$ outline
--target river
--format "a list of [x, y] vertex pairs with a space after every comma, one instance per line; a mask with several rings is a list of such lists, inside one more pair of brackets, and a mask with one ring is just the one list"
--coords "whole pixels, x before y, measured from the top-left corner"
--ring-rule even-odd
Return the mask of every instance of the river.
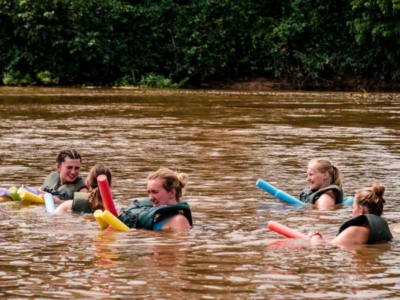
[[69, 214], [58, 216], [46, 213], [44, 206], [27, 202], [0, 202], [0, 297], [12, 299], [53, 299], [66, 298], [89, 299], [400, 299], [399, 239], [397, 235], [391, 244], [353, 247], [312, 246], [306, 241], [285, 239], [265, 227], [269, 220], [274, 220], [305, 233], [318, 229], [326, 236], [334, 236], [340, 225], [351, 216], [351, 207], [339, 206], [328, 212], [309, 206], [299, 208], [285, 204], [267, 194], [254, 185], [259, 177], [296, 197], [306, 185], [307, 162], [314, 157], [329, 157], [339, 168], [343, 174], [345, 195], [353, 195], [358, 188], [371, 186], [373, 182], [385, 184], [386, 190], [385, 217], [391, 225], [400, 221], [400, 98], [394, 94], [321, 93], [235, 92], [165, 92], [107, 89], [70, 89], [4, 88], [0, 89], [0, 187], [28, 185], [39, 188], [47, 174], [54, 170], [57, 153], [63, 149], [77, 148], [83, 157], [81, 176], [85, 177], [93, 164], [104, 163], [113, 171], [112, 194], [118, 209], [128, 206], [134, 199], [146, 197], [146, 176], [163, 165], [189, 174], [189, 186], [183, 198], [191, 205], [194, 223], [193, 229], [187, 232], [173, 233], [134, 231], [128, 233], [100, 231], [92, 215]]

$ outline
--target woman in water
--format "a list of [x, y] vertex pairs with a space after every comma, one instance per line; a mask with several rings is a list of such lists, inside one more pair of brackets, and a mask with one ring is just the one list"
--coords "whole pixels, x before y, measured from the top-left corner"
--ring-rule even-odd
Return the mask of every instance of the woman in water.
[[314, 159], [309, 162], [307, 172], [307, 181], [309, 182], [310, 186], [301, 193], [299, 198], [302, 202], [314, 204], [322, 208], [332, 208], [336, 204], [340, 204], [343, 200], [342, 182], [340, 170], [329, 160], [324, 158]]
[[66, 200], [73, 199], [74, 192], [87, 192], [86, 186], [84, 180], [79, 176], [82, 162], [82, 156], [75, 150], [61, 150], [56, 159], [56, 163], [57, 171], [52, 173], [46, 177], [40, 190], [43, 192], [51, 193], [54, 197], [54, 203], [61, 203]]
[[[356, 192], [353, 204], [353, 214], [354, 218], [344, 223], [340, 228], [338, 234], [330, 243], [334, 245], [369, 244], [391, 241], [393, 238], [386, 220], [381, 217], [385, 201], [383, 197], [385, 189], [384, 186], [377, 184], [373, 184], [372, 187], [362, 189]], [[314, 244], [319, 244], [323, 243], [322, 236], [319, 232], [316, 232], [311, 235], [311, 242]]]
[[174, 231], [187, 230], [192, 227], [192, 219], [189, 204], [180, 201], [187, 183], [188, 176], [184, 173], [178, 173], [166, 168], [160, 168], [159, 170], [149, 175], [148, 178], [147, 189], [149, 198], [141, 201], [135, 200], [131, 206], [123, 210], [123, 212], [118, 218], [131, 228], [142, 229], [146, 229], [160, 231]]

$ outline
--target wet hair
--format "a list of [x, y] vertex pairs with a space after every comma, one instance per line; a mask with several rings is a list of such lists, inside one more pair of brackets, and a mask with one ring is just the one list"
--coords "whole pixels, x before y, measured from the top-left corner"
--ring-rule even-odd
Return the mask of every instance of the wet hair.
[[57, 165], [61, 165], [65, 161], [67, 157], [71, 159], [79, 159], [82, 164], [82, 158], [78, 151], [71, 149], [73, 150], [64, 150], [60, 151], [56, 159], [56, 161]]
[[175, 189], [176, 193], [176, 199], [179, 204], [180, 198], [183, 196], [185, 187], [187, 184], [188, 179], [188, 175], [184, 173], [180, 173], [175, 171], [173, 171], [167, 168], [160, 168], [155, 172], [150, 174], [147, 178], [149, 180], [155, 180], [157, 179], [161, 181], [164, 189], [169, 192]]
[[341, 187], [342, 185], [341, 171], [328, 159], [326, 158], [317, 158], [317, 159], [310, 160], [309, 165], [314, 163], [319, 172], [323, 173], [327, 172], [330, 174], [331, 180], [331, 184], [337, 185]]
[[356, 191], [354, 200], [357, 205], [366, 207], [369, 213], [381, 216], [383, 211], [383, 207], [386, 202], [383, 197], [385, 190], [385, 186], [378, 184], [373, 184], [372, 187], [366, 188]]
[[89, 190], [88, 196], [88, 200], [90, 204], [93, 211], [97, 210], [98, 209], [103, 209], [104, 207], [100, 191], [98, 187], [97, 177], [102, 174], [106, 175], [109, 184], [111, 187], [112, 175], [110, 170], [106, 165], [102, 164], [96, 164], [90, 171], [85, 181], [87, 186]]

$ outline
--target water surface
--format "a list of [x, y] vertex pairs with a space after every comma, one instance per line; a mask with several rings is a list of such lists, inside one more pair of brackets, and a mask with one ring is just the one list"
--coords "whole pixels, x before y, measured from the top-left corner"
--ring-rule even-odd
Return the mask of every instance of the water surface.
[[77, 148], [83, 156], [82, 176], [86, 176], [91, 166], [99, 162], [107, 164], [113, 172], [112, 195], [118, 208], [128, 206], [134, 198], [146, 197], [146, 176], [163, 165], [189, 174], [190, 184], [184, 198], [191, 205], [195, 227], [187, 233], [169, 233], [138, 231], [127, 233], [101, 232], [91, 215], [72, 215], [56, 216], [46, 213], [43, 206], [21, 202], [0, 202], [0, 298], [47, 299], [51, 298], [148, 299], [398, 299], [400, 292], [399, 244], [398, 237], [392, 244], [346, 248], [327, 246], [311, 246], [306, 242], [283, 239], [275, 233], [264, 229], [269, 220], [275, 220], [306, 233], [318, 229], [326, 236], [334, 236], [341, 223], [351, 217], [351, 208], [339, 206], [334, 211], [320, 211], [313, 207], [297, 208], [282, 203], [255, 187], [257, 179], [262, 178], [296, 197], [306, 185], [306, 167], [309, 160], [316, 157], [329, 157], [343, 172], [345, 193], [350, 196], [357, 189], [375, 182], [385, 184], [387, 204], [384, 215], [390, 224], [398, 223], [400, 216], [399, 202], [400, 146], [400, 101], [396, 95], [378, 94], [365, 98], [358, 94], [322, 93], [194, 93], [140, 93], [135, 90], [111, 90], [35, 89], [1, 88], [0, 93], [1, 143], [0, 154], [0, 188], [28, 184], [37, 188], [54, 168], [56, 155], [63, 148]]

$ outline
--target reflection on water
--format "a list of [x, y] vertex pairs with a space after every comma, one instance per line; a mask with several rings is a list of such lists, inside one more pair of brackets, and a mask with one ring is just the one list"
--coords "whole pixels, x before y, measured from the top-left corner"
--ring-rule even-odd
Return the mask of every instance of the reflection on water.
[[275, 220], [306, 233], [318, 229], [328, 236], [334, 236], [340, 224], [352, 215], [350, 207], [341, 207], [329, 212], [316, 210], [311, 207], [297, 208], [282, 204], [257, 188], [255, 183], [259, 177], [296, 196], [306, 186], [305, 175], [307, 161], [318, 156], [330, 157], [343, 172], [345, 194], [352, 194], [358, 188], [378, 182], [387, 186], [387, 209], [385, 216], [390, 223], [397, 223], [400, 218], [398, 206], [400, 159], [400, 101], [392, 95], [377, 95], [366, 99], [345, 94], [266, 94], [254, 95], [234, 93], [223, 95], [209, 93], [195, 94], [136, 95], [134, 91], [94, 90], [89, 91], [57, 89], [53, 90], [0, 88], [1, 145], [0, 168], [0, 187], [23, 185], [40, 186], [45, 176], [53, 170], [58, 151], [65, 148], [78, 148], [83, 156], [83, 177], [97, 161], [109, 165], [113, 172], [113, 197], [118, 207], [127, 206], [134, 198], [146, 196], [146, 175], [163, 165], [189, 173], [190, 185], [185, 197], [192, 207], [195, 226], [190, 232], [172, 233], [137, 231], [128, 233], [100, 232], [92, 216], [54, 216], [47, 214], [42, 206], [21, 202], [0, 202], [0, 298], [98, 298], [267, 299], [289, 299], [306, 298], [327, 299], [350, 298], [362, 299], [377, 298], [396, 299], [400, 290], [399, 245], [398, 238], [390, 245], [354, 247], [350, 249], [327, 246], [311, 246], [305, 241], [288, 241], [265, 229], [268, 220]]

